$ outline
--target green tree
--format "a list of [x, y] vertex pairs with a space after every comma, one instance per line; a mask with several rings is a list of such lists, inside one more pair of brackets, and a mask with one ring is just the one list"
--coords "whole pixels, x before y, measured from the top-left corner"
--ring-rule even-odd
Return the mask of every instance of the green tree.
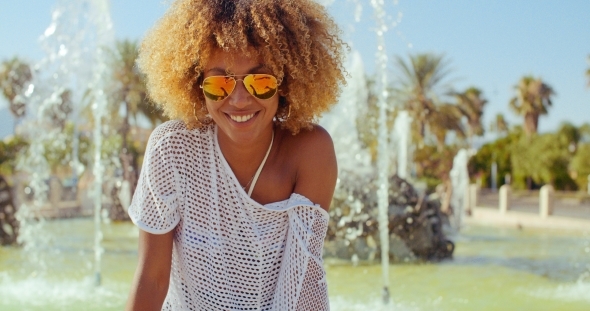
[[590, 143], [581, 143], [578, 147], [578, 149], [572, 159], [569, 168], [579, 188], [588, 191], [588, 183], [590, 175]]
[[491, 171], [492, 163], [497, 163], [497, 168], [496, 185], [503, 185], [505, 182], [505, 178], [507, 175], [511, 175], [512, 168], [511, 161], [511, 148], [514, 142], [519, 139], [520, 135], [518, 132], [513, 132], [496, 140], [485, 144], [480, 148], [475, 155], [470, 158], [468, 165], [469, 174], [471, 179], [476, 180], [480, 180], [482, 187], [491, 187], [492, 183], [492, 178]]
[[32, 73], [29, 64], [17, 57], [13, 57], [12, 59], [4, 61], [0, 64], [0, 86], [3, 95], [8, 101], [10, 110], [17, 121], [25, 115], [26, 111], [26, 104], [23, 95], [25, 89], [32, 78]]
[[584, 123], [583, 125], [578, 128], [578, 129], [580, 136], [580, 140], [581, 142], [590, 143], [590, 123]]
[[564, 123], [558, 131], [558, 135], [563, 143], [569, 144], [568, 150], [574, 153], [571, 159], [569, 166], [570, 174], [575, 181], [579, 189], [582, 189], [588, 191], [588, 178], [590, 174], [590, 123], [586, 123], [577, 128], [569, 123]]
[[495, 118], [491, 123], [490, 126], [490, 130], [493, 132], [497, 133], [498, 137], [503, 134], [507, 134], [509, 130], [509, 125], [505, 119], [504, 115], [500, 113], [498, 113]]
[[110, 59], [112, 75], [111, 94], [111, 101], [116, 111], [119, 111], [120, 105], [124, 105], [124, 113], [122, 129], [124, 133], [128, 133], [132, 117], [137, 125], [137, 115], [142, 115], [148, 119], [153, 127], [167, 119], [162, 114], [151, 102], [148, 98], [145, 77], [140, 71], [136, 64], [139, 51], [137, 41], [123, 40], [117, 41], [114, 49], [110, 51]]
[[567, 146], [568, 152], [572, 153], [576, 152], [578, 144], [582, 137], [582, 133], [581, 129], [568, 122], [563, 122], [560, 126], [556, 133], [557, 138], [562, 146]]
[[524, 127], [525, 133], [529, 136], [537, 133], [539, 116], [548, 113], [548, 109], [552, 104], [551, 98], [554, 94], [553, 89], [539, 78], [536, 79], [531, 76], [524, 76], [515, 87], [517, 95], [510, 100], [510, 107], [518, 114], [524, 117]]
[[123, 165], [124, 178], [134, 184], [137, 176], [137, 164], [136, 159], [131, 152], [129, 137], [132, 118], [137, 125], [137, 115], [144, 114], [150, 121], [155, 119], [149, 115], [145, 113], [150, 105], [147, 95], [146, 85], [144, 76], [139, 70], [136, 64], [136, 60], [138, 56], [138, 45], [136, 41], [124, 40], [116, 42], [114, 49], [110, 51], [110, 60], [112, 76], [112, 82], [110, 86], [110, 98], [112, 110], [112, 114], [117, 115], [123, 110], [123, 115], [118, 126], [120, 134], [122, 138], [122, 145], [120, 157]]
[[407, 110], [414, 121], [412, 133], [419, 146], [423, 146], [427, 133], [427, 127], [431, 125], [432, 115], [437, 113], [437, 106], [442, 103], [440, 98], [445, 94], [450, 94], [450, 85], [445, 83], [450, 72], [449, 63], [443, 55], [425, 54], [409, 55], [409, 62], [397, 56], [395, 63], [399, 76], [393, 88], [393, 97], [402, 104], [403, 109]]
[[488, 101], [482, 96], [482, 92], [477, 88], [471, 87], [461, 93], [453, 93], [457, 101], [457, 105], [462, 113], [467, 118], [467, 136], [470, 146], [473, 146], [473, 136], [482, 136], [484, 133], [484, 128], [481, 120], [484, 108]]
[[436, 141], [437, 149], [440, 153], [443, 150], [446, 142], [447, 134], [452, 131], [456, 134], [457, 138], [461, 139], [465, 138], [465, 132], [462, 126], [461, 120], [463, 115], [460, 108], [457, 105], [445, 103], [437, 106], [435, 111], [431, 115], [428, 121], [429, 129]]
[[0, 175], [8, 176], [14, 173], [14, 169], [16, 166], [16, 161], [21, 152], [28, 146], [28, 142], [20, 136], [13, 136], [4, 140], [0, 140]]
[[532, 183], [539, 184], [552, 184], [556, 189], [563, 190], [577, 190], [577, 186], [569, 174], [569, 163], [572, 157], [568, 142], [559, 138], [558, 133], [549, 133], [545, 134], [532, 136], [523, 136], [512, 146], [511, 160], [514, 176], [514, 180], [518, 187], [526, 186], [529, 190], [532, 186]]
[[359, 103], [363, 107], [360, 107], [356, 122], [357, 133], [359, 140], [363, 145], [363, 146], [369, 150], [373, 162], [376, 161], [377, 151], [377, 138], [378, 116], [379, 110], [377, 105], [378, 101], [377, 95], [375, 93], [374, 89], [375, 83], [374, 79], [368, 78], [366, 79], [367, 95], [367, 100], [363, 103]]
[[449, 173], [452, 168], [454, 158], [458, 151], [456, 147], [445, 145], [441, 151], [435, 146], [430, 146], [426, 145], [424, 148], [416, 150], [414, 154], [414, 161], [416, 164], [417, 174], [420, 180], [426, 182], [429, 192], [433, 192], [436, 186], [442, 183], [451, 191], [450, 184], [451, 182]]
[[73, 104], [71, 98], [72, 94], [70, 90], [67, 89], [62, 91], [56, 99], [59, 102], [51, 106], [51, 109], [46, 112], [47, 116], [51, 121], [54, 124], [60, 127], [62, 130], [65, 129], [67, 121], [69, 116], [73, 110]]
[[[137, 42], [129, 40], [116, 41], [114, 49], [110, 50], [110, 61], [112, 76], [112, 82], [110, 86], [110, 90], [111, 114], [114, 120], [120, 120], [120, 124], [118, 125], [122, 148], [119, 157], [121, 163], [123, 175], [122, 178], [130, 184], [130, 191], [134, 191], [138, 175], [140, 155], [131, 135], [130, 136], [132, 119], [135, 126], [138, 127], [138, 116], [143, 116], [151, 123], [151, 127], [155, 127], [159, 123], [165, 120], [161, 112], [152, 104], [147, 95], [147, 90], [145, 77], [136, 64], [139, 51]], [[119, 211], [115, 211], [115, 215], [126, 215], [126, 213]], [[118, 116], [122, 110], [122, 118]]]

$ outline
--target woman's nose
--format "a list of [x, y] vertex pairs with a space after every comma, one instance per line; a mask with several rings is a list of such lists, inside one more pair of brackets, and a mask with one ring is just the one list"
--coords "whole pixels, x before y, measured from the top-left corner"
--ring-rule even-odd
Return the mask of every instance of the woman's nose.
[[237, 108], [242, 108], [247, 107], [250, 103], [251, 97], [250, 93], [246, 90], [245, 86], [242, 80], [238, 80], [237, 79], [235, 88], [231, 95], [229, 97], [229, 103]]

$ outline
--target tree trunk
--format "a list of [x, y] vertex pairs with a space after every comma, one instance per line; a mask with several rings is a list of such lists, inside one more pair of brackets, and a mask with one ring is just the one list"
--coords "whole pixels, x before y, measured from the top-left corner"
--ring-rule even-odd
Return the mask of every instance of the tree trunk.
[[527, 136], [530, 136], [537, 133], [539, 114], [535, 113], [527, 113], [524, 118], [524, 129]]

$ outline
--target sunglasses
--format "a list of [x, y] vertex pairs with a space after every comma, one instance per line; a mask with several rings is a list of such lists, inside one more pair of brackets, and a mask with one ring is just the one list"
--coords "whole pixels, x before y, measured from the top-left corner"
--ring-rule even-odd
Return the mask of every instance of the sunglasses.
[[[253, 96], [259, 99], [264, 100], [272, 98], [277, 92], [279, 84], [275, 76], [268, 74], [246, 74], [248, 75], [215, 76], [211, 76], [204, 79], [202, 85], [199, 87], [203, 89], [204, 96], [213, 101], [221, 101], [227, 98], [234, 90], [238, 81], [242, 81], [247, 91]], [[241, 79], [236, 79], [236, 77], [244, 77]]]

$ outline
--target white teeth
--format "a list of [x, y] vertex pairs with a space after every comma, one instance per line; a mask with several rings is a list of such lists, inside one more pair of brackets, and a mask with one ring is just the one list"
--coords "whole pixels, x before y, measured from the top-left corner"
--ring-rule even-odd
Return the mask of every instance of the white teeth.
[[240, 116], [230, 115], [230, 118], [235, 121], [240, 123], [245, 122], [251, 119], [254, 115], [255, 114], [251, 114], [249, 115]]

